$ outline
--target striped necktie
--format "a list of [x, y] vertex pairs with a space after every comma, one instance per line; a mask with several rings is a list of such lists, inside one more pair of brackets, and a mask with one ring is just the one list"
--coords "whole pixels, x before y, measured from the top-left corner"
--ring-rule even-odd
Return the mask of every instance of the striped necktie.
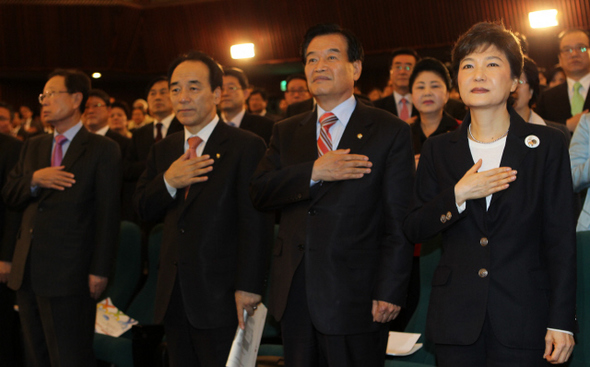
[[330, 127], [334, 125], [339, 119], [331, 112], [325, 112], [320, 118], [320, 125], [321, 125], [319, 137], [317, 141], [318, 151], [318, 156], [320, 157], [333, 149], [332, 144], [332, 140], [331, 136], [329, 132]]

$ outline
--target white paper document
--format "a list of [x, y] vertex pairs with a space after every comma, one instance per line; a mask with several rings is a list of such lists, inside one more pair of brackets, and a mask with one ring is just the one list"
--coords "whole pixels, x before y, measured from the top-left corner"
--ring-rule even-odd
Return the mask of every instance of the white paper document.
[[396, 332], [390, 331], [387, 345], [386, 354], [394, 356], [405, 356], [410, 355], [414, 353], [422, 347], [423, 343], [416, 343], [419, 338], [422, 335], [418, 333], [412, 333]]
[[256, 363], [256, 359], [267, 315], [267, 309], [261, 302], [257, 307], [257, 309], [252, 317], [248, 317], [246, 310], [244, 312], [245, 326], [245, 330], [240, 329], [238, 326], [226, 365], [226, 367], [255, 367]]
[[133, 327], [131, 326], [139, 323], [135, 320], [126, 315], [112, 304], [110, 297], [98, 303], [97, 304], [97, 308], [95, 326], [95, 332], [101, 334], [118, 337]]

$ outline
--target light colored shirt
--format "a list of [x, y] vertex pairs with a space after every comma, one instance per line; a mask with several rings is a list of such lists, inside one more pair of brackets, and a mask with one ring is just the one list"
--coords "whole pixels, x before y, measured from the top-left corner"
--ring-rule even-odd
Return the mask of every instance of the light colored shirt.
[[528, 122], [529, 123], [546, 126], [547, 125], [543, 118], [536, 113], [532, 110], [531, 109], [531, 113], [529, 117]]
[[158, 122], [162, 123], [161, 131], [162, 135], [162, 138], [165, 138], [167, 136], [167, 132], [172, 121], [175, 116], [173, 113], [162, 120], [158, 121], [154, 119], [153, 129], [154, 137], [155, 139], [157, 136], [157, 128], [156, 126]]
[[234, 126], [239, 128], [242, 120], [244, 116], [246, 111], [245, 108], [242, 108], [242, 110], [230, 120], [228, 120], [223, 112], [222, 113], [222, 117], [224, 121], [228, 124], [233, 123]]
[[[587, 97], [588, 91], [590, 87], [590, 73], [588, 73], [588, 74], [581, 78], [578, 82], [582, 85], [579, 91], [584, 100], [585, 101]], [[575, 92], [574, 87], [576, 81], [568, 77], [566, 79], [568, 90], [568, 95], [570, 102]]]
[[[66, 137], [67, 139], [66, 141], [62, 143], [62, 157], [65, 158], [68, 149], [71, 142], [83, 126], [81, 121], [79, 121], [76, 125], [72, 126], [70, 129], [60, 134], [62, 135]], [[52, 149], [52, 153], [53, 155], [53, 150], [55, 146], [55, 137], [59, 134], [56, 129], [53, 133]]]
[[[201, 156], [203, 152], [207, 142], [211, 134], [219, 122], [219, 118], [216, 114], [212, 121], [204, 127], [196, 134], [191, 134], [185, 127], [184, 132], [184, 145], [183, 152], [187, 151], [189, 147], [188, 139], [195, 136], [200, 137], [202, 141], [199, 145], [196, 150], [197, 156]], [[169, 185], [164, 176], [164, 182], [168, 192], [174, 198], [176, 197], [177, 189]]]
[[98, 135], [105, 136], [108, 130], [109, 130], [109, 126], [108, 125], [104, 126], [104, 127], [100, 129], [95, 132], [94, 133]]
[[412, 116], [413, 105], [412, 102], [412, 97], [411, 93], [405, 94], [407, 95], [402, 95], [394, 91], [393, 94], [395, 102], [397, 107], [398, 113], [401, 113], [401, 110], [403, 106], [402, 101], [401, 103], [402, 98], [406, 98], [406, 105], [408, 109], [408, 116]]

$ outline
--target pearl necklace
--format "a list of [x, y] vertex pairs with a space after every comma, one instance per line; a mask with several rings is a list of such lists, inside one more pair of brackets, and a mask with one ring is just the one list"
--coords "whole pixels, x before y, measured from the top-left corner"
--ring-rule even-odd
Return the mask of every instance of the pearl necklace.
[[503, 135], [496, 139], [490, 142], [483, 142], [476, 139], [473, 135], [471, 131], [471, 123], [468, 128], [469, 137], [474, 141], [477, 143], [482, 144], [491, 144], [507, 136], [507, 135], [509, 131], [509, 127]]

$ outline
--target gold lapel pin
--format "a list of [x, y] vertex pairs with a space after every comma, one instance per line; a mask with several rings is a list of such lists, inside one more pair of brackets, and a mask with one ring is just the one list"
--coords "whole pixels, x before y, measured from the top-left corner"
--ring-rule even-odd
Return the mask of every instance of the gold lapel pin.
[[358, 139], [362, 139], [363, 135], [359, 133], [357, 136]]
[[220, 154], [218, 152], [216, 155], [217, 160], [218, 159], [220, 158]]

